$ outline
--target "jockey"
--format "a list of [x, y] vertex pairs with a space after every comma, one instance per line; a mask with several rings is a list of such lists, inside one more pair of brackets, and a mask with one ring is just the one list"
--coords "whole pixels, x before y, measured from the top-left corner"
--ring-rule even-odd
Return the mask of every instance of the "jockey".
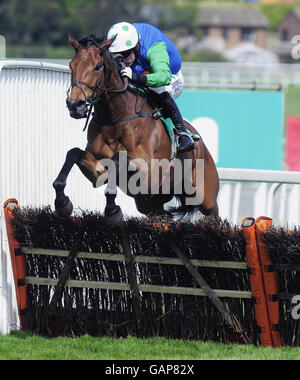
[[179, 152], [185, 152], [190, 151], [195, 148], [194, 141], [188, 133], [183, 119], [175, 100], [182, 93], [184, 82], [181, 70], [181, 58], [179, 52], [171, 41], [157, 28], [149, 24], [143, 23], [136, 23], [132, 24], [125, 22], [121, 22], [112, 26], [109, 31], [107, 37], [108, 39], [115, 38], [110, 48], [110, 53], [122, 53], [126, 67], [121, 71], [121, 75], [129, 78], [129, 80], [139, 86], [146, 86], [158, 94], [158, 98], [167, 114], [172, 120], [179, 133]]

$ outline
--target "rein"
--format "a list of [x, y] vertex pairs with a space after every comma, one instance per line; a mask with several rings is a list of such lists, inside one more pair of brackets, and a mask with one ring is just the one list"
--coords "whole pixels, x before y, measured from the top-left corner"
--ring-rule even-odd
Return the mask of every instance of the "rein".
[[116, 125], [121, 123], [126, 122], [135, 118], [142, 117], [150, 117], [156, 119], [160, 118], [159, 117], [158, 111], [154, 111], [153, 113], [142, 113], [142, 110], [147, 100], [146, 98], [143, 103], [140, 108], [141, 109], [138, 109], [139, 91], [139, 89], [137, 89], [137, 92], [135, 106], [135, 113], [126, 117], [119, 119], [110, 123], [112, 125]]

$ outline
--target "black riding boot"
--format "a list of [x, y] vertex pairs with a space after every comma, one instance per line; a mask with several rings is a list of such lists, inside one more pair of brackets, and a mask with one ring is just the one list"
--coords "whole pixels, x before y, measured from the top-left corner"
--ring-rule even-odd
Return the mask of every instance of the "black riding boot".
[[175, 101], [167, 91], [159, 95], [163, 108], [163, 113], [168, 117], [170, 117], [173, 122], [175, 127], [179, 133], [179, 137], [178, 142], [179, 143], [178, 152], [187, 152], [195, 149], [194, 142], [192, 138], [188, 133], [183, 119], [179, 109]]

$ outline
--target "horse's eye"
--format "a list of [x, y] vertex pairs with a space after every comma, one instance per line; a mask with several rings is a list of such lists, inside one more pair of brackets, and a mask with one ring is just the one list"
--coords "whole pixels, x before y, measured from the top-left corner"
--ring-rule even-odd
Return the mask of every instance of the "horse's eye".
[[97, 64], [95, 67], [95, 71], [99, 71], [101, 69], [102, 65], [101, 64]]

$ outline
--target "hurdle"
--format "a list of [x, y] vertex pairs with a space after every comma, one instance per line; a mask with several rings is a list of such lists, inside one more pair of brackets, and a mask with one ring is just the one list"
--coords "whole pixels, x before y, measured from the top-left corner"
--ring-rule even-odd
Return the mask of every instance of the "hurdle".
[[[183, 263], [170, 248], [170, 237], [180, 243], [179, 235], [192, 240], [180, 247], [187, 254], [194, 268], [202, 274], [217, 296], [239, 318], [252, 343], [272, 347], [279, 347], [285, 343], [281, 333], [286, 327], [280, 324], [280, 302], [290, 302], [292, 295], [281, 292], [279, 272], [298, 271], [300, 266], [273, 263], [263, 237], [271, 227], [273, 221], [268, 218], [245, 218], [241, 229], [227, 224], [218, 224], [209, 218], [199, 227], [186, 223], [158, 229], [158, 224], [164, 226], [166, 222], [142, 222], [137, 220], [127, 221], [122, 228], [102, 226], [103, 221], [99, 215], [86, 214], [81, 218], [70, 218], [62, 222], [48, 209], [41, 212], [32, 210], [26, 215], [26, 210], [19, 209], [17, 200], [10, 200], [4, 203], [5, 215], [20, 315], [21, 328], [52, 336], [60, 335], [75, 336], [88, 333], [94, 336], [164, 336], [169, 338], [198, 339], [242, 343], [237, 336], [227, 331], [221, 314], [217, 312], [208, 297], [207, 291], [199, 286], [188, 273]], [[55, 305], [53, 318], [49, 318], [49, 306], [62, 271], [70, 252], [70, 246], [66, 249], [48, 247], [46, 240], [65, 239], [73, 241], [82, 223], [86, 223], [85, 239], [89, 249], [76, 251], [75, 263], [62, 289], [62, 298]], [[209, 252], [200, 252], [209, 239], [213, 239]], [[39, 221], [35, 226], [29, 219], [35, 212]], [[298, 336], [290, 339], [288, 344], [295, 345], [300, 340]], [[42, 220], [42, 241], [36, 236]], [[99, 252], [91, 246], [97, 245], [101, 241]], [[38, 240], [28, 244], [31, 238]], [[294, 324], [290, 317], [287, 323]], [[101, 227], [101, 231], [97, 230], [96, 225]]]

